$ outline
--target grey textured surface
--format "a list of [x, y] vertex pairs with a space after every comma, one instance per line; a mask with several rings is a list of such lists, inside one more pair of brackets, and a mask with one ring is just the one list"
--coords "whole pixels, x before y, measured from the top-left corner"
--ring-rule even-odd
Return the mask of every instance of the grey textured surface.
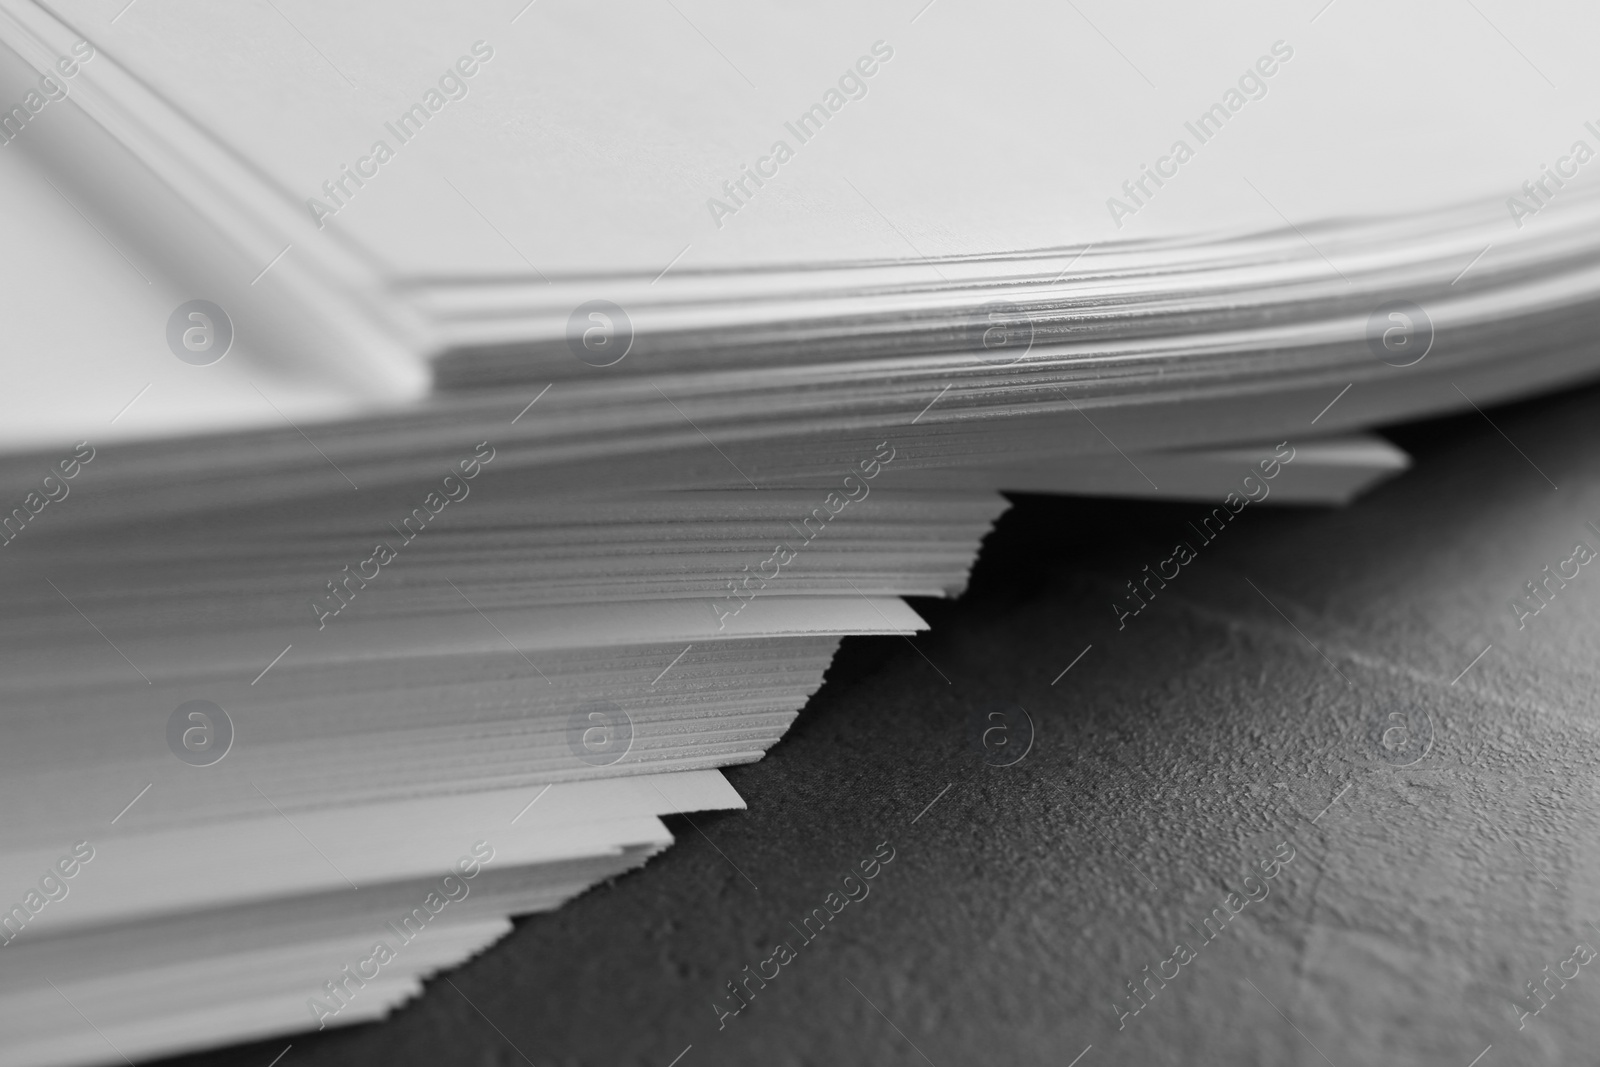
[[[1600, 965], [1584, 966], [1521, 1031], [1513, 1003], [1584, 942], [1598, 946], [1595, 649], [1600, 646], [1600, 568], [1587, 566], [1521, 631], [1509, 601], [1582, 540], [1600, 550], [1600, 443], [1600, 393], [1593, 391], [1490, 412], [1503, 435], [1476, 414], [1397, 433], [1418, 466], [1345, 511], [1247, 509], [1120, 633], [1110, 605], [1124, 581], [1168, 554], [1203, 508], [1024, 499], [990, 539], [971, 594], [957, 604], [918, 603], [935, 627], [912, 647], [900, 639], [850, 639], [808, 711], [762, 763], [729, 771], [750, 812], [674, 819], [679, 844], [647, 867], [552, 914], [521, 921], [513, 935], [383, 1024], [296, 1038], [279, 1067], [347, 1063], [610, 1064], [703, 1064], [1071, 1064], [1162, 1064], [1442, 1064], [1483, 1066], [1591, 1062], [1600, 1046]], [[1038, 729], [1030, 752], [1011, 767], [990, 766], [974, 746], [973, 716], [1007, 702], [1025, 706]], [[896, 856], [810, 945], [791, 928], [882, 841]], [[721, 1030], [712, 1003], [783, 941], [797, 956]], [[1115, 1005], [1182, 940], [1199, 953], [1120, 1031]], [[1204, 945], [1192, 928], [1231, 891], [1265, 890]], [[266, 1066], [288, 1038], [182, 1061]], [[1269, 883], [1242, 880], [1283, 841], [1295, 856]], [[1422, 759], [1398, 731], [1401, 724], [1431, 744]]]

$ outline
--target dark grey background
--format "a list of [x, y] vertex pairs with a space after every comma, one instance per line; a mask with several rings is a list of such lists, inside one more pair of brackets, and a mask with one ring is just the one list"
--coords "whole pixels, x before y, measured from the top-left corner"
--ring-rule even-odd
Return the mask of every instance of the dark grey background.
[[[1165, 556], [1204, 507], [1022, 498], [988, 541], [970, 593], [958, 603], [917, 602], [934, 629], [916, 640], [851, 638], [797, 725], [763, 762], [727, 772], [751, 810], [671, 820], [679, 844], [644, 868], [548, 914], [519, 921], [515, 933], [382, 1024], [271, 1041], [172, 1062], [264, 1066], [293, 1041], [279, 1067], [360, 1063], [625, 1065], [712, 1064], [1071, 1064], [1179, 1064], [1433, 1063], [1480, 1066], [1590, 1062], [1600, 1042], [1600, 961], [1587, 967], [1520, 1033], [1511, 1000], [1583, 941], [1598, 946], [1595, 674], [1600, 635], [1600, 566], [1589, 566], [1520, 632], [1509, 602], [1543, 567], [1567, 558], [1600, 509], [1600, 393], [1592, 391], [1394, 431], [1417, 466], [1345, 510], [1249, 508], [1120, 633], [1109, 605], [1124, 581]], [[1278, 841], [1298, 850], [1262, 902], [1251, 904], [1120, 1033], [1112, 1002], [1191, 930]], [[821, 903], [839, 875], [886, 840], [898, 855], [815, 943], [802, 948], [788, 924]], [[1022, 704], [1038, 726], [1028, 757], [1005, 769], [987, 765], [973, 743], [972, 717], [997, 701]], [[788, 940], [800, 955], [720, 1032], [712, 1005], [728, 981]], [[1426, 758], [1396, 767], [1372, 739], [1395, 711], [1433, 738]], [[1089, 643], [1094, 648], [1053, 686], [1051, 681]]]

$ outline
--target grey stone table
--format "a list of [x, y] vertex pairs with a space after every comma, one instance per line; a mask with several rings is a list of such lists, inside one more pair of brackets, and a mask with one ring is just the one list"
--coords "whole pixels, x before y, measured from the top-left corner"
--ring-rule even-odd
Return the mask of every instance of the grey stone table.
[[[809, 709], [763, 762], [728, 772], [750, 811], [673, 819], [678, 845], [643, 869], [536, 918], [382, 1024], [298, 1037], [281, 1064], [652, 1065], [1334, 1064], [1435, 1063], [1457, 1067], [1593, 1062], [1600, 1051], [1600, 883], [1596, 877], [1600, 573], [1575, 546], [1599, 550], [1600, 392], [1589, 391], [1394, 431], [1417, 466], [1345, 510], [1246, 508], [1207, 544], [1194, 528], [1206, 507], [1021, 498], [989, 541], [969, 595], [956, 603], [917, 603], [935, 628], [919, 639], [850, 639]], [[1179, 540], [1196, 555], [1133, 616], [1125, 584], [1167, 564]], [[180, 1061], [264, 1067], [290, 1040], [280, 1039]]]

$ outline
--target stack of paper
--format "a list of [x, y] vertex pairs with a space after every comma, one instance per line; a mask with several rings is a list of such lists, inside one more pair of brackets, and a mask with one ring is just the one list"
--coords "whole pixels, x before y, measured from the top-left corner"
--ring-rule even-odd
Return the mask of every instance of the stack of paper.
[[[0, 0], [0, 194], [13, 206], [0, 262], [7, 312], [0, 436], [0, 679], [8, 744], [1, 746], [0, 915], [0, 1063], [94, 1063], [376, 1017], [505, 932], [509, 916], [553, 907], [670, 843], [659, 814], [744, 805], [714, 768], [761, 758], [815, 691], [842, 636], [921, 630], [904, 596], [958, 596], [1007, 490], [1192, 499], [1235, 514], [1249, 503], [1340, 503], [1406, 464], [1369, 426], [1504, 399], [1595, 373], [1600, 287], [1600, 200], [1575, 176], [1600, 136], [1541, 103], [1543, 87], [1470, 23], [1446, 27], [1422, 53], [1331, 22], [1308, 26], [1263, 3], [1210, 14], [1173, 6], [1146, 57], [1163, 91], [1067, 4], [882, 15], [840, 3], [802, 12], [700, 4], [444, 11], [417, 2], [314, 8]], [[1471, 136], [1493, 116], [1518, 117], [1491, 145]], [[1401, 183], [1386, 162], [1421, 139]], [[1429, 79], [1448, 79], [1461, 96], [1430, 98]], [[1375, 72], [1352, 84], [1348, 56]]]

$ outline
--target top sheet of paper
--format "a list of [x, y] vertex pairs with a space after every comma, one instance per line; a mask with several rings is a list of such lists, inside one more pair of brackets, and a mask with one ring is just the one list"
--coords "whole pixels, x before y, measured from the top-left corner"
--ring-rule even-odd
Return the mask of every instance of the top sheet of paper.
[[1292, 224], [1356, 214], [1390, 214], [1481, 197], [1493, 213], [1545, 164], [1575, 173], [1574, 141], [1600, 148], [1581, 106], [1598, 81], [1581, 52], [1595, 14], [1574, 1], [1543, 7], [1538, 18], [1502, 0], [1396, 6], [1361, 0], [1216, 5], [920, 1], [873, 7], [836, 2], [791, 7], [697, 0], [537, 0], [451, 6], [366, 0], [331, 6], [296, 0], [217, 5], [188, 0], [127, 6], [124, 0], [48, 0], [46, 6], [264, 175], [285, 202], [304, 208], [305, 240], [349, 239], [392, 277], [613, 273], [964, 255]]

